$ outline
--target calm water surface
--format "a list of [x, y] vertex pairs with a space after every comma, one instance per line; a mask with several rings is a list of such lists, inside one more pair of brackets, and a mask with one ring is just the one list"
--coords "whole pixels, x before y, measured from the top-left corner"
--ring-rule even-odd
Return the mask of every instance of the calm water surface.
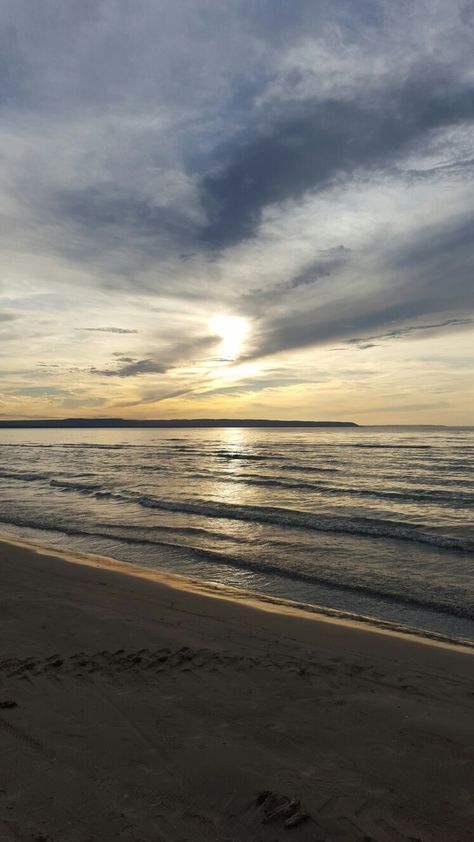
[[15, 430], [0, 430], [0, 529], [50, 546], [93, 552], [251, 590], [399, 623], [454, 637], [474, 638], [472, 579], [474, 555], [474, 429], [380, 428], [317, 429]]

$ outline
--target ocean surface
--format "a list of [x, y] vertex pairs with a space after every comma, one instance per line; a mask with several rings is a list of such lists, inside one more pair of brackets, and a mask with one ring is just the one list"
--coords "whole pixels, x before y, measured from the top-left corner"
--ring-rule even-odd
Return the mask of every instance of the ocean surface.
[[474, 640], [473, 590], [474, 548], [474, 428], [364, 428], [260, 429], [0, 430], [0, 531], [52, 547], [90, 552], [211, 581], [458, 639]]

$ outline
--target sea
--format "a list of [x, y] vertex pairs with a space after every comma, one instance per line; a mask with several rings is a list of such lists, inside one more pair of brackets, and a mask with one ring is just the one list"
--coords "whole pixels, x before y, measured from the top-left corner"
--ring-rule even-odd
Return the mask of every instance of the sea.
[[267, 599], [303, 603], [308, 609], [443, 638], [474, 643], [473, 580], [474, 558], [474, 428], [372, 427], [324, 428], [232, 428], [196, 429], [108, 429], [0, 430], [0, 531], [53, 549], [86, 552], [256, 593]]

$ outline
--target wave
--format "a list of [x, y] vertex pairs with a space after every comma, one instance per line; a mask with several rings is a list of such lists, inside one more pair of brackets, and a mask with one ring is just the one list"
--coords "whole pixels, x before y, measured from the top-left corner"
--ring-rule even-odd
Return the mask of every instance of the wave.
[[[454, 536], [444, 536], [435, 531], [423, 532], [423, 525], [419, 527], [390, 521], [378, 521], [364, 520], [363, 525], [359, 520], [354, 530], [346, 526], [347, 521], [353, 524], [353, 518], [342, 518], [335, 514], [326, 525], [319, 525], [322, 517], [308, 512], [300, 512], [282, 507], [248, 507], [253, 514], [242, 514], [242, 508], [224, 502], [212, 504], [214, 514], [209, 513], [209, 503], [205, 512], [201, 510], [201, 502], [175, 503], [169, 501], [166, 505], [172, 510], [180, 510], [217, 517], [231, 517], [235, 519], [263, 519], [268, 523], [289, 524], [327, 531], [352, 531], [356, 534], [391, 537], [421, 542], [445, 548], [471, 550], [472, 544]], [[439, 505], [461, 510], [472, 507], [474, 501], [474, 493], [468, 488], [459, 489], [422, 487], [418, 489], [412, 485], [404, 489], [329, 484], [323, 479], [319, 482], [277, 477], [258, 473], [239, 473], [235, 477], [210, 471], [214, 482], [227, 483], [287, 491], [295, 495], [305, 492], [316, 494], [332, 499], [357, 498], [379, 501], [395, 501], [399, 503]], [[139, 498], [142, 506], [160, 507], [160, 498], [146, 495], [136, 491], [115, 492], [99, 481], [93, 481], [94, 474], [90, 472], [73, 475], [72, 477], [90, 476], [92, 481], [83, 482], [72, 479], [53, 477], [48, 472], [38, 471], [2, 470], [0, 477], [9, 480], [32, 483], [49, 481], [50, 487], [61, 491], [127, 500], [132, 502]], [[135, 465], [127, 467], [147, 473], [166, 472], [167, 468], [154, 465]], [[207, 480], [209, 472], [205, 473], [193, 471], [188, 474], [191, 480], [202, 479]]]
[[[201, 480], [209, 481], [272, 488], [280, 488], [292, 491], [307, 491], [334, 496], [354, 496], [398, 500], [405, 502], [447, 503], [456, 508], [474, 505], [474, 485], [472, 480], [454, 479], [445, 481], [444, 485], [452, 488], [430, 488], [426, 477], [404, 477], [405, 487], [401, 489], [392, 488], [367, 487], [372, 480], [394, 480], [400, 482], [400, 474], [385, 475], [375, 472], [371, 475], [363, 474], [360, 477], [361, 485], [330, 485], [325, 482], [325, 477], [317, 477], [321, 483], [316, 482], [309, 477], [307, 481], [297, 478], [285, 479], [269, 474], [239, 472], [235, 474], [222, 473], [213, 469], [191, 469], [182, 474], [191, 480]], [[279, 465], [274, 473], [286, 470], [301, 473], [326, 473], [341, 472], [342, 469], [326, 469]], [[139, 465], [134, 468], [146, 472], [162, 472], [168, 470], [168, 466], [147, 466]], [[353, 482], [357, 482], [359, 476], [352, 474], [350, 478]]]
[[[241, 484], [266, 488], [276, 488], [296, 492], [306, 491], [329, 496], [343, 497], [347, 496], [416, 503], [446, 504], [456, 508], [471, 507], [474, 503], [474, 494], [471, 481], [451, 479], [446, 481], [446, 485], [463, 487], [457, 490], [434, 488], [423, 488], [419, 490], [412, 487], [403, 490], [347, 486], [341, 485], [337, 486], [311, 481], [289, 480], [277, 478], [268, 475], [241, 473], [236, 476], [223, 475], [212, 471], [208, 472], [190, 471], [188, 475], [190, 479], [208, 479], [211, 475], [214, 481], [225, 483]], [[1, 470], [0, 479], [6, 479], [27, 482], [40, 482], [49, 480], [50, 486], [62, 490], [89, 493], [102, 490], [103, 484], [96, 482], [86, 483], [52, 478], [49, 472]], [[166, 473], [170, 466], [156, 465], [133, 465], [128, 468], [145, 473]], [[280, 465], [278, 470], [332, 473], [340, 469], [326, 469], [307, 466], [303, 469], [296, 466]], [[427, 482], [425, 478], [412, 478], [409, 482], [410, 486]], [[94, 472], [85, 472], [76, 476], [95, 476]]]
[[[66, 492], [92, 495], [97, 499], [109, 499], [172, 512], [192, 514], [205, 517], [260, 522], [281, 526], [288, 526], [324, 532], [351, 534], [355, 536], [396, 539], [421, 543], [445, 549], [452, 549], [470, 552], [474, 550], [474, 540], [427, 530], [422, 527], [399, 521], [314, 513], [281, 507], [236, 505], [224, 502], [198, 501], [173, 501], [132, 491], [115, 492], [106, 488], [102, 483], [79, 482], [52, 478], [47, 473], [2, 471], [0, 477], [29, 482], [49, 480], [50, 487]], [[460, 507], [472, 503], [473, 495], [447, 495], [444, 491], [440, 497], [433, 490], [426, 495], [371, 491], [367, 489], [338, 488], [310, 483], [290, 483], [275, 479], [224, 479], [224, 481], [283, 488], [293, 491], [311, 490], [334, 496], [352, 495], [404, 500], [437, 502], [444, 500]]]
[[45, 480], [49, 478], [50, 474], [42, 472], [32, 471], [24, 472], [26, 471], [12, 471], [2, 470], [0, 473], [0, 478], [17, 480], [18, 481], [31, 482]]
[[286, 471], [310, 473], [339, 473], [343, 470], [340, 468], [332, 467], [332, 468], [313, 465], [283, 464], [277, 469]]
[[137, 496], [133, 498], [120, 494], [121, 499], [131, 502], [134, 500], [143, 507], [179, 513], [184, 513], [207, 517], [266, 523], [277, 525], [308, 529], [321, 532], [331, 532], [349, 534], [354, 536], [384, 538], [403, 540], [427, 544], [441, 548], [470, 552], [474, 551], [474, 540], [450, 535], [442, 535], [405, 522], [340, 516], [336, 515], [317, 515], [309, 512], [278, 507], [272, 507], [237, 505], [207, 501], [170, 501], [146, 495]]
[[[464, 507], [474, 505], [474, 493], [436, 489], [409, 490], [403, 491], [347, 486], [333, 486], [311, 482], [282, 480], [269, 476], [254, 474], [240, 474], [236, 476], [213, 474], [213, 480], [219, 482], [271, 488], [280, 488], [296, 492], [303, 491], [315, 492], [320, 494], [340, 497], [347, 496], [368, 497], [378, 499], [391, 499], [403, 502], [412, 502], [447, 503], [455, 507]], [[206, 479], [208, 475], [201, 473], [192, 473], [192, 477]]]
[[226, 542], [230, 541], [228, 535], [213, 531], [200, 527], [185, 527], [161, 525], [150, 526], [142, 525], [126, 525], [117, 529], [123, 529], [125, 533], [121, 532], [115, 533], [110, 531], [110, 525], [97, 523], [92, 530], [82, 528], [68, 524], [58, 525], [57, 519], [49, 522], [47, 518], [40, 520], [34, 517], [23, 517], [2, 512], [0, 519], [0, 523], [17, 527], [33, 529], [44, 532], [58, 532], [62, 534], [72, 536], [98, 538], [117, 541], [122, 543], [135, 545], [172, 547], [184, 549], [197, 553], [205, 551], [191, 545], [168, 542], [145, 537], [134, 537], [132, 533], [143, 533], [172, 534], [182, 536], [199, 537]]
[[140, 447], [142, 445], [137, 445], [119, 444], [111, 445], [84, 443], [77, 442], [75, 443], [55, 443], [51, 444], [37, 443], [6, 443], [2, 442], [0, 445], [0, 449], [6, 448], [37, 449], [67, 449], [71, 448], [84, 449], [99, 449], [110, 450]]
[[346, 448], [357, 448], [380, 449], [393, 449], [402, 450], [409, 449], [424, 450], [437, 448], [435, 445], [421, 445], [399, 444], [362, 443], [343, 443], [335, 445], [333, 444], [327, 446], [334, 446]]
[[208, 561], [221, 567], [225, 566], [247, 571], [258, 576], [272, 576], [326, 588], [334, 591], [357, 595], [363, 595], [377, 600], [415, 608], [428, 610], [464, 619], [473, 619], [474, 615], [469, 605], [461, 605], [426, 596], [395, 592], [386, 588], [381, 583], [377, 586], [360, 582], [343, 582], [330, 576], [295, 567], [287, 568], [274, 563], [227, 553], [185, 545], [178, 542], [155, 540], [139, 537], [119, 535], [109, 532], [83, 530], [70, 526], [58, 526], [57, 523], [38, 522], [34, 520], [15, 517], [6, 519], [2, 516], [1, 523], [22, 528], [26, 527], [45, 532], [54, 532], [73, 537], [97, 539], [137, 546], [150, 546], [158, 548], [177, 550], [184, 552], [189, 556]]
[[[0, 478], [9, 479], [25, 482], [43, 482], [49, 480], [49, 485], [54, 488], [67, 491], [90, 492], [95, 492], [102, 489], [103, 485], [99, 483], [87, 483], [71, 481], [59, 479], [50, 479], [51, 473], [34, 471], [29, 472], [13, 471], [0, 471]], [[81, 476], [95, 476], [91, 472], [86, 472]]]
[[257, 454], [223, 450], [211, 451], [211, 455], [231, 460], [256, 461], [268, 461], [280, 458], [273, 455], [267, 454]]
[[[418, 479], [419, 486], [423, 483], [425, 487], [419, 489], [409, 487], [402, 490], [388, 490], [384, 488], [369, 488], [361, 486], [340, 485], [336, 486], [296, 479], [292, 480], [281, 479], [267, 474], [249, 473], [239, 473], [235, 475], [222, 474], [212, 470], [189, 471], [186, 475], [191, 479], [202, 479], [239, 485], [258, 486], [264, 488], [280, 488], [291, 491], [313, 491], [319, 494], [342, 497], [346, 496], [367, 497], [378, 499], [399, 500], [403, 502], [437, 502], [448, 503], [455, 507], [474, 504], [474, 491], [471, 491], [473, 482], [464, 482], [460, 480], [458, 484], [469, 490], [452, 490], [440, 488], [426, 488], [426, 480]], [[361, 482], [368, 481], [366, 476], [361, 478]], [[145, 466], [145, 470], [154, 470]], [[383, 478], [377, 475], [377, 479]], [[358, 480], [356, 475], [353, 479]]]
[[165, 442], [161, 445], [131, 444], [104, 444], [85, 442], [68, 442], [47, 444], [43, 443], [24, 443], [0, 442], [0, 450], [4, 448], [37, 449], [41, 450], [46, 449], [54, 449], [58, 450], [71, 449], [110, 450], [147, 449], [158, 449], [163, 450], [166, 446]]
[[377, 587], [360, 582], [344, 582], [306, 570], [282, 567], [278, 565], [241, 557], [231, 554], [205, 549], [184, 547], [175, 544], [167, 545], [174, 547], [178, 546], [183, 549], [191, 549], [192, 553], [199, 557], [254, 573], [266, 575], [270, 574], [285, 578], [331, 589], [336, 591], [368, 596], [376, 599], [418, 608], [422, 608], [455, 616], [465, 619], [474, 619], [474, 613], [469, 605], [462, 606], [437, 599], [416, 595], [390, 591], [381, 586]]
[[103, 485], [99, 483], [80, 483], [61, 480], [51, 479], [49, 483], [51, 487], [57, 488], [66, 491], [75, 491], [83, 493], [90, 493], [99, 491], [103, 489]]

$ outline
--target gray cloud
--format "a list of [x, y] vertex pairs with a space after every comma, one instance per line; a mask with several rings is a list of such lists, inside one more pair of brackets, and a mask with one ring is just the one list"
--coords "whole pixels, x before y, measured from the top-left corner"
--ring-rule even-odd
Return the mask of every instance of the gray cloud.
[[472, 283], [474, 272], [474, 250], [472, 244], [472, 233], [474, 226], [472, 218], [461, 217], [441, 226], [428, 227], [411, 238], [391, 245], [388, 252], [384, 243], [380, 256], [381, 265], [376, 261], [371, 270], [376, 277], [379, 272], [386, 279], [383, 285], [369, 286], [365, 295], [357, 286], [353, 292], [344, 286], [334, 288], [334, 295], [327, 301], [305, 301], [305, 309], [267, 315], [253, 357], [264, 356], [273, 353], [335, 341], [348, 341], [355, 330], [364, 334], [361, 338], [354, 338], [354, 344], [380, 339], [408, 335], [418, 329], [412, 320], [446, 313], [446, 317], [425, 327], [432, 330], [463, 326], [471, 323], [470, 317], [461, 314], [471, 311], [474, 305], [474, 289]]
[[348, 261], [350, 254], [350, 250], [341, 245], [335, 248], [329, 249], [325, 253], [321, 253], [318, 259], [310, 264], [305, 270], [294, 277], [289, 282], [289, 288], [294, 289], [312, 284], [321, 278], [330, 276], [336, 270], [340, 269]]
[[474, 324], [474, 318], [468, 317], [466, 318], [459, 318], [447, 319], [441, 322], [429, 324], [418, 324], [399, 327], [380, 334], [373, 335], [363, 338], [353, 338], [346, 340], [349, 346], [354, 345], [363, 349], [377, 347], [377, 345], [371, 344], [371, 340], [377, 339], [382, 340], [398, 339], [411, 334], [421, 333], [425, 331], [433, 331], [445, 328], [454, 327], [470, 326]]
[[79, 331], [92, 332], [100, 332], [116, 334], [137, 334], [139, 331], [135, 329], [130, 329], [115, 327], [90, 327], [86, 328], [75, 328]]
[[266, 287], [251, 290], [248, 296], [249, 301], [265, 301], [273, 299], [277, 296], [290, 292], [301, 287], [306, 287], [312, 285], [322, 278], [326, 278], [346, 264], [350, 258], [351, 250], [341, 245], [340, 246], [319, 252], [317, 258], [310, 263], [305, 269], [289, 279]]
[[105, 253], [122, 248], [125, 238], [130, 250], [144, 250], [142, 258], [137, 254], [133, 256], [138, 266], [146, 254], [148, 259], [166, 254], [173, 243], [177, 252], [182, 243], [191, 244], [196, 234], [196, 221], [189, 218], [185, 207], [181, 210], [167, 203], [160, 203], [159, 197], [146, 196], [139, 192], [139, 187], [120, 187], [112, 183], [106, 183], [99, 186], [63, 189], [51, 195], [49, 201], [49, 212], [53, 220], [59, 219], [65, 222], [80, 234], [81, 238], [72, 237], [60, 244], [61, 252], [73, 259], [85, 260], [100, 257]]
[[[245, 378], [237, 383], [226, 386], [221, 386], [214, 389], [206, 390], [205, 395], [206, 399], [212, 396], [225, 395], [243, 395], [251, 393], [258, 393], [265, 389], [280, 389], [285, 387], [294, 385], [294, 377], [272, 377], [250, 378]], [[310, 381], [313, 383], [322, 382], [325, 378], [315, 378]]]
[[258, 134], [233, 150], [228, 159], [216, 172], [204, 177], [202, 184], [202, 201], [209, 217], [209, 224], [203, 233], [204, 240], [213, 246], [222, 247], [253, 236], [260, 222], [262, 211], [269, 205], [299, 198], [308, 191], [324, 188], [337, 177], [347, 178], [361, 167], [371, 169], [394, 161], [408, 147], [416, 144], [431, 131], [474, 119], [474, 88], [429, 71], [411, 80], [400, 89], [382, 90], [368, 102], [364, 100], [362, 91], [360, 101], [339, 101], [335, 99], [300, 103], [289, 108], [289, 113], [275, 119]]
[[[139, 287], [139, 272], [180, 253], [209, 256], [208, 247], [220, 249], [254, 236], [266, 208], [352, 177], [356, 172], [391, 167], [405, 153], [428, 141], [434, 132], [473, 119], [473, 99], [460, 65], [445, 60], [441, 44], [437, 66], [430, 52], [397, 68], [393, 56], [383, 57], [378, 29], [390, 40], [388, 24], [394, 27], [387, 2], [366, 0], [357, 4], [302, 1], [291, 13], [283, 4], [236, 2], [230, 16], [213, 0], [207, 0], [204, 19], [199, 7], [146, 1], [132, 12], [124, 6], [118, 15], [112, 2], [66, 6], [57, 16], [57, 0], [45, 1], [32, 20], [27, 1], [6, 2], [4, 8], [9, 75], [8, 116], [12, 141], [9, 187], [22, 209], [14, 224], [24, 249], [38, 247], [37, 238], [47, 238], [50, 248], [75, 263], [94, 269], [99, 264], [101, 283]], [[378, 84], [357, 84], [358, 68], [348, 97], [346, 86], [331, 85], [331, 73], [319, 65], [312, 89], [300, 96], [301, 78], [316, 73], [308, 64], [284, 71], [286, 56], [324, 39], [330, 52], [352, 55], [355, 16], [360, 40], [367, 37], [383, 68]], [[36, 138], [17, 159], [15, 136]], [[155, 279], [156, 289], [166, 283], [164, 274]], [[369, 61], [360, 51], [357, 62]], [[243, 67], [241, 57], [244, 47], [247, 60]]]
[[148, 374], [162, 374], [167, 371], [167, 367], [162, 364], [157, 362], [150, 358], [146, 358], [122, 365], [114, 369], [99, 369], [92, 367], [89, 372], [102, 376], [125, 378]]

